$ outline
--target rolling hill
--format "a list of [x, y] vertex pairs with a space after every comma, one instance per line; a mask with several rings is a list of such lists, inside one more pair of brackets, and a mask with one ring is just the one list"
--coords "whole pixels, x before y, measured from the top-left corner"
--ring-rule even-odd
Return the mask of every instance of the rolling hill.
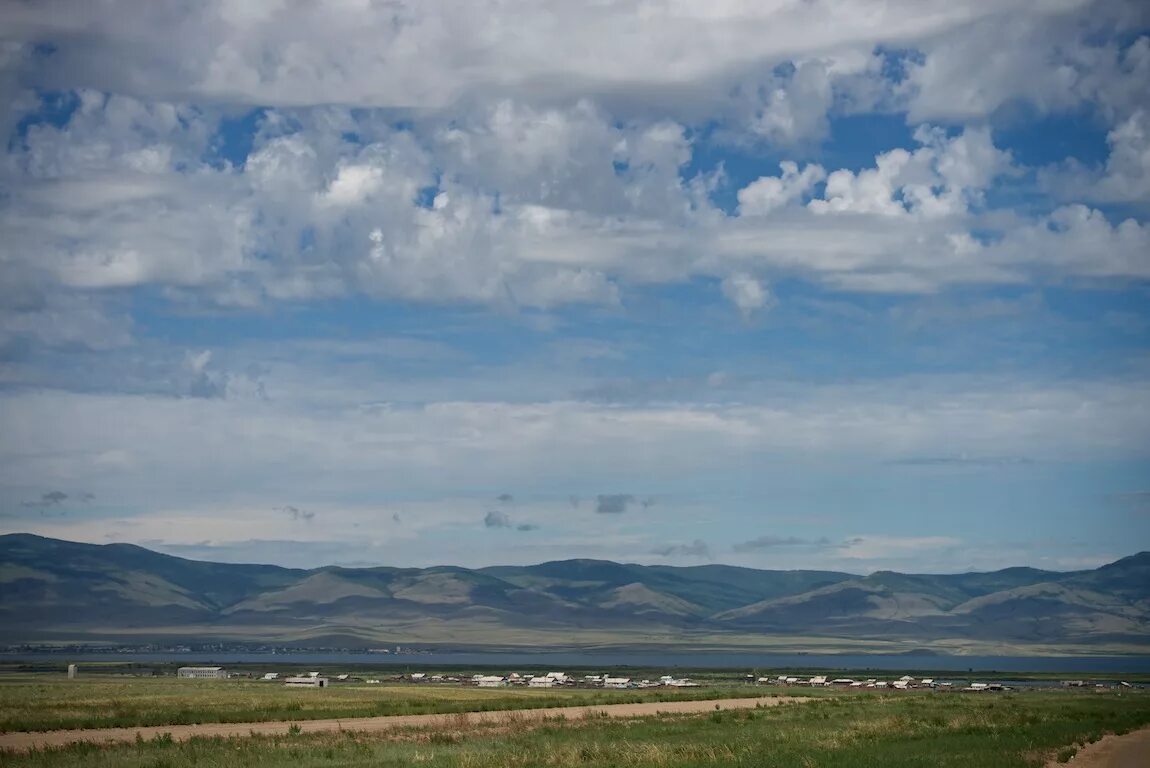
[[652, 646], [966, 652], [1150, 652], [1150, 553], [1141, 553], [1089, 571], [1056, 572], [1025, 568], [947, 575], [906, 574], [884, 571], [863, 576], [827, 571], [773, 571], [714, 565], [688, 567], [648, 566], [593, 560], [566, 560], [521, 567], [347, 568], [290, 569], [267, 565], [235, 565], [185, 560], [127, 544], [90, 545], [17, 534], [0, 536], [0, 642], [272, 642], [303, 645], [334, 642], [353, 648], [396, 643], [465, 646], [597, 647]]

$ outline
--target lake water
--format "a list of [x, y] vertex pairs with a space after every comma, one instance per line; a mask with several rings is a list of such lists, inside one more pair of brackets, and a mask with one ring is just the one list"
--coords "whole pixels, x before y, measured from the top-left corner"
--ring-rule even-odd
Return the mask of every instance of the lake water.
[[1090, 657], [1086, 656], [1066, 657], [904, 655], [757, 654], [753, 653], [626, 651], [582, 651], [518, 652], [443, 652], [412, 654], [324, 653], [307, 652], [275, 654], [263, 653], [1, 653], [0, 661], [45, 661], [204, 664], [376, 665], [383, 667], [472, 667], [491, 666], [509, 669], [551, 669], [574, 668], [611, 669], [629, 667], [675, 669], [734, 669], [763, 670], [777, 668], [873, 670], [887, 672], [918, 670], [944, 672], [1009, 672], [1030, 673], [1049, 672], [1112, 675], [1123, 673], [1150, 674], [1150, 656]]

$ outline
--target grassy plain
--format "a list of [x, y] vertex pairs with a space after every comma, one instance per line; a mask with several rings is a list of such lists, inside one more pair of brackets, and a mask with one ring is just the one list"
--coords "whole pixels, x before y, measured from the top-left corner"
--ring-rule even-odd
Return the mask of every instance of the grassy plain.
[[58, 675], [11, 675], [0, 678], [0, 731], [34, 731], [58, 729], [300, 720], [481, 711], [763, 695], [763, 690], [745, 686], [730, 688], [620, 690], [503, 688], [492, 689], [430, 684], [337, 684], [324, 689], [292, 689], [280, 683], [239, 680], [181, 680], [170, 677], [150, 678], [87, 676], [69, 682]]
[[381, 736], [348, 733], [224, 739], [195, 739], [181, 744], [162, 739], [115, 747], [81, 746], [0, 758], [5, 765], [44, 768], [202, 768], [291, 766], [295, 768], [402, 766], [493, 768], [500, 766], [577, 766], [606, 768], [610, 766], [700, 768], [704, 766], [817, 766], [825, 768], [944, 766], [951, 768], [1035, 768], [1052, 759], [1068, 760], [1076, 745], [1094, 740], [1108, 732], [1121, 733], [1150, 723], [1150, 693], [1051, 692], [966, 695], [950, 693], [838, 694], [811, 703], [758, 710], [712, 712], [701, 716], [663, 716], [626, 720], [554, 721], [532, 725], [523, 723], [416, 730]]

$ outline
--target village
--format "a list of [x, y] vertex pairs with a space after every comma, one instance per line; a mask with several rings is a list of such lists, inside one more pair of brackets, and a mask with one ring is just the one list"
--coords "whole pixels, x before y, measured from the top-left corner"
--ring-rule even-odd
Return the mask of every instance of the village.
[[[710, 685], [689, 678], [670, 675], [640, 679], [607, 673], [576, 675], [555, 671], [540, 674], [513, 672], [501, 675], [477, 673], [469, 676], [465, 675], [414, 672], [386, 677], [367, 677], [348, 673], [326, 676], [316, 670], [287, 676], [278, 672], [268, 672], [257, 678], [259, 681], [300, 688], [324, 688], [330, 685], [401, 683], [424, 685], [453, 685], [483, 688], [524, 687], [538, 689], [565, 687], [614, 689], [695, 688]], [[917, 690], [921, 689], [977, 693], [1010, 691], [1012, 687], [1000, 682], [973, 682], [963, 685], [928, 677], [917, 678], [906, 674], [892, 681], [873, 678], [859, 679], [824, 675], [800, 676], [781, 674], [776, 676], [746, 676], [743, 683], [757, 686], [896, 690]], [[226, 679], [232, 677], [247, 677], [248, 673], [230, 673], [222, 667], [179, 667], [176, 677], [192, 679]], [[1082, 681], [1063, 681], [1063, 687], [1082, 685]], [[1129, 683], [1118, 683], [1119, 687], [1129, 687]]]

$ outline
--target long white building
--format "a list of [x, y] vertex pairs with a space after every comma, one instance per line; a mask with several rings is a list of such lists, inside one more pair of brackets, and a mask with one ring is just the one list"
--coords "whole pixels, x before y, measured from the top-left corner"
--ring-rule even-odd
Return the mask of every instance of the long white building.
[[214, 679], [226, 679], [228, 676], [227, 672], [221, 667], [180, 667], [177, 671], [177, 678]]

